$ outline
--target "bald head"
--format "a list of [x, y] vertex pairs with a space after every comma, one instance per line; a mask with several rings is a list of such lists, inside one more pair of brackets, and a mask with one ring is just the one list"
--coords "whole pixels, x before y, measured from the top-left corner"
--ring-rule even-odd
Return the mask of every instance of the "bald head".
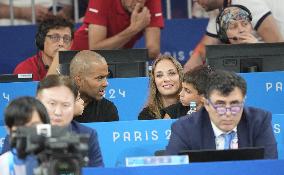
[[91, 69], [93, 64], [99, 64], [97, 65], [103, 64], [107, 64], [105, 58], [99, 54], [93, 51], [88, 50], [84, 50], [77, 53], [72, 60], [70, 64], [70, 76], [73, 77], [81, 75], [87, 73]]

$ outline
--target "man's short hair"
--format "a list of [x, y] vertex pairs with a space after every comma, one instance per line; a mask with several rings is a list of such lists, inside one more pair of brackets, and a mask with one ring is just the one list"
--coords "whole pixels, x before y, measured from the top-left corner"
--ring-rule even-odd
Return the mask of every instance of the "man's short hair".
[[184, 74], [183, 81], [185, 83], [190, 84], [197, 90], [198, 94], [202, 94], [201, 95], [205, 94], [205, 93], [207, 86], [209, 78], [209, 75], [214, 72], [213, 71], [212, 68], [206, 65], [200, 65], [202, 66], [194, 67], [196, 68], [190, 70]]
[[9, 104], [6, 108], [4, 113], [6, 126], [11, 129], [14, 126], [18, 127], [19, 126], [23, 126], [31, 120], [34, 111], [38, 112], [40, 119], [43, 123], [50, 123], [50, 121], [49, 116], [45, 107], [40, 101], [33, 97], [23, 96], [25, 97], [20, 97], [15, 99], [9, 103]]
[[100, 63], [103, 62], [107, 63], [106, 62], [105, 58], [101, 55], [93, 51], [87, 50], [83, 50], [79, 52], [73, 57], [73, 58], [70, 64], [70, 77], [73, 78], [76, 76], [80, 75], [84, 75], [89, 70], [91, 63], [96, 62]]
[[78, 88], [74, 82], [69, 76], [57, 75], [49, 75], [46, 77], [38, 83], [37, 90], [36, 94], [39, 94], [42, 90], [51, 88], [55, 87], [64, 86], [68, 88], [73, 94], [75, 99], [77, 98], [78, 94]]
[[208, 98], [209, 98], [213, 90], [216, 90], [225, 96], [229, 95], [236, 87], [240, 89], [244, 97], [246, 95], [247, 89], [247, 85], [245, 80], [239, 75], [234, 72], [227, 71], [223, 70], [215, 70], [210, 76], [206, 90], [205, 97]]
[[36, 45], [39, 50], [44, 50], [44, 43], [47, 33], [52, 29], [58, 29], [67, 27], [70, 28], [71, 32], [71, 36], [73, 40], [74, 34], [74, 26], [72, 22], [65, 18], [58, 16], [52, 16], [45, 19], [45, 20], [40, 23], [39, 22], [38, 28], [35, 39]]

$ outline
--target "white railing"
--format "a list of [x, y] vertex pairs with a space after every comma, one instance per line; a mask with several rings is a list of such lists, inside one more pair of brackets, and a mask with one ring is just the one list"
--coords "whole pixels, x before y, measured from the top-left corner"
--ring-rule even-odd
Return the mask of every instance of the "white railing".
[[[73, 2], [74, 8], [74, 19], [75, 23], [78, 23], [79, 21], [79, 2], [78, 0], [74, 0]], [[174, 0], [166, 0], [166, 18], [168, 19], [172, 19], [172, 14], [171, 5]], [[14, 18], [15, 20], [14, 13], [13, 4], [13, 0], [9, 0], [10, 16], [10, 24], [13, 25], [14, 25]], [[31, 0], [31, 5], [32, 15], [31, 19], [33, 25], [34, 24], [36, 23], [35, 4], [35, 0]], [[188, 18], [192, 18], [192, 0], [187, 0], [187, 6], [188, 12], [187, 10], [188, 16]], [[52, 7], [52, 11], [55, 16], [57, 12], [56, 8], [57, 2], [59, 0], [53, 0]]]
[[[171, 3], [175, 0], [166, 0], [166, 18], [168, 19], [172, 19], [172, 10], [171, 5], [172, 7]], [[192, 0], [187, 0], [187, 10], [188, 18], [192, 18]]]

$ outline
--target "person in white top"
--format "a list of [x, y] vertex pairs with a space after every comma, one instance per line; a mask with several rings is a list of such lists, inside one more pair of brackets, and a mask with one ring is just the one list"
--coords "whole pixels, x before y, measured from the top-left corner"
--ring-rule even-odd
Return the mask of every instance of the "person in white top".
[[[257, 34], [261, 37], [264, 42], [284, 42], [284, 11], [281, 9], [284, 5], [284, 0], [209, 0], [211, 1], [205, 0], [198, 0], [198, 2], [205, 10], [210, 11], [215, 9], [227, 7], [227, 6], [232, 4], [236, 4], [244, 6], [250, 10], [252, 18], [251, 22], [253, 27]], [[204, 63], [205, 61], [205, 45], [221, 44], [220, 40], [217, 38], [216, 25], [216, 16], [210, 16], [209, 22], [207, 27], [207, 31], [195, 49], [193, 54], [184, 66], [184, 71], [187, 71], [192, 68]]]
[[[31, 0], [13, 0], [14, 21], [14, 25], [25, 25], [32, 24], [32, 13]], [[47, 16], [52, 15], [53, 0], [34, 0], [35, 4], [35, 13], [36, 21], [39, 22], [45, 19]], [[58, 15], [66, 18], [71, 19], [72, 15], [72, 10], [73, 6], [72, 4], [72, 0], [57, 0], [55, 2], [57, 13]], [[7, 25], [11, 25], [10, 18], [10, 0], [0, 0], [0, 26]]]

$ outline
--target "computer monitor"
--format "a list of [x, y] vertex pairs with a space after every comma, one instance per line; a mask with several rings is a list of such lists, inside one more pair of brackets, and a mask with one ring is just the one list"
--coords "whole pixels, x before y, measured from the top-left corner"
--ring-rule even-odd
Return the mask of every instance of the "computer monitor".
[[247, 160], [264, 159], [264, 148], [262, 147], [252, 147], [250, 148], [228, 149], [229, 150], [184, 150], [179, 153], [179, 155], [188, 155], [189, 159], [189, 162], [205, 162], [220, 161], [224, 161], [243, 160]]
[[31, 74], [1, 74], [0, 77], [0, 83], [18, 82], [22, 82], [33, 81], [33, 75]]
[[[148, 53], [147, 49], [117, 49], [113, 50], [92, 50], [102, 55], [106, 60], [108, 64], [110, 72], [113, 75], [110, 77], [137, 77], [148, 76]], [[69, 75], [69, 69], [70, 63], [72, 59], [79, 51], [61, 51], [63, 52], [59, 52], [59, 61], [62, 75]]]
[[254, 44], [240, 44], [214, 45], [210, 45], [206, 46], [206, 62], [213, 68], [218, 69], [222, 69], [232, 71], [239, 73], [254, 72], [261, 72], [280, 71], [284, 71], [284, 43], [258, 43]]

